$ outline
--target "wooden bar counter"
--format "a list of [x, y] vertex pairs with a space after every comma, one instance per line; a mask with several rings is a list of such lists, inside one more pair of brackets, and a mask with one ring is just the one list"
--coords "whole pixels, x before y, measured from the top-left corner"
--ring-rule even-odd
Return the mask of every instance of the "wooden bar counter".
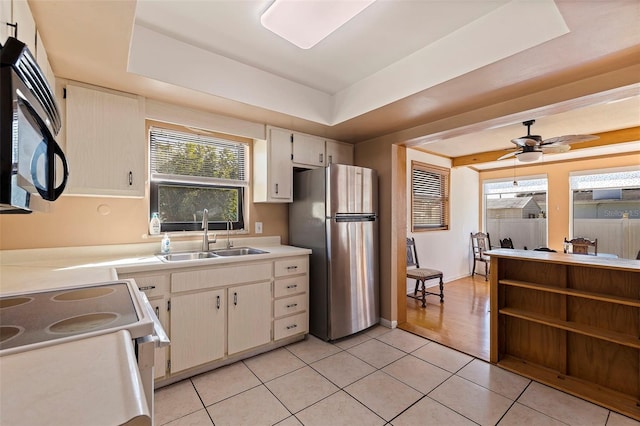
[[501, 249], [491, 251], [490, 295], [491, 311], [490, 361], [504, 368], [640, 420], [640, 261], [635, 260], [604, 258], [595, 256], [518, 250]]

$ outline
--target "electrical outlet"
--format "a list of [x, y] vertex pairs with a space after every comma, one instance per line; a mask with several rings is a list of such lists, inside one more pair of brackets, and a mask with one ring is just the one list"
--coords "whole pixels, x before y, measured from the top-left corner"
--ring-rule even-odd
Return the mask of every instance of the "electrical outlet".
[[262, 227], [262, 222], [256, 222], [255, 225], [255, 233], [257, 234], [261, 234], [263, 232]]

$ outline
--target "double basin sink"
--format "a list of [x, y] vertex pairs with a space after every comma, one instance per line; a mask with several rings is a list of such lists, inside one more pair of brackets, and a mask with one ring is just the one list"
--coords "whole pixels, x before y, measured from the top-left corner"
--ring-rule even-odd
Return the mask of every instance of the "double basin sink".
[[237, 248], [220, 249], [209, 251], [187, 252], [181, 252], [159, 255], [160, 259], [166, 262], [196, 260], [224, 257], [230, 257], [251, 255], [268, 253], [269, 252], [249, 247], [239, 247]]

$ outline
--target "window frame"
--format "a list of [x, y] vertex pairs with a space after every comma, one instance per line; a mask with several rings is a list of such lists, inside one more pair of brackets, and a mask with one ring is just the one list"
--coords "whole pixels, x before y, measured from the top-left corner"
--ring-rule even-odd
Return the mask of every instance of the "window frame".
[[[238, 220], [232, 222], [232, 230], [247, 230], [245, 226], [248, 222], [249, 188], [250, 184], [251, 148], [251, 141], [245, 138], [209, 131], [198, 132], [197, 129], [147, 120], [147, 133], [149, 161], [149, 212], [159, 212], [158, 190], [162, 187], [178, 186], [208, 189], [229, 189], [238, 191]], [[245, 145], [244, 171], [246, 177], [245, 181], [238, 181], [237, 185], [231, 180], [193, 176], [170, 175], [151, 172], [151, 134], [153, 128], [188, 134], [192, 136], [196, 135], [218, 139]], [[201, 221], [177, 222], [167, 222], [161, 221], [161, 233], [171, 232], [203, 231]], [[227, 230], [227, 222], [209, 220], [207, 230]]]
[[[450, 225], [450, 180], [451, 169], [432, 165], [413, 160], [411, 161], [411, 172], [410, 176], [411, 182], [411, 226], [412, 232], [423, 232], [449, 230]], [[417, 170], [439, 175], [440, 179], [444, 179], [444, 184], [441, 184], [441, 189], [440, 194], [437, 198], [443, 212], [441, 223], [437, 225], [416, 225], [416, 199], [416, 195], [415, 191], [416, 187], [416, 180], [413, 173]]]

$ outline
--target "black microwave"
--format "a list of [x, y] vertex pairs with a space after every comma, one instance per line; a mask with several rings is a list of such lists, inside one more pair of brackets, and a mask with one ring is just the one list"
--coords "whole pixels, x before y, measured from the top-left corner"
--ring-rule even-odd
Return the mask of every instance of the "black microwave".
[[55, 139], [61, 128], [61, 116], [54, 94], [43, 73], [25, 44], [10, 36], [0, 49], [0, 213], [29, 213], [37, 206], [45, 206], [47, 202], [56, 200], [62, 193], [66, 185], [68, 174], [68, 165], [63, 152]]

